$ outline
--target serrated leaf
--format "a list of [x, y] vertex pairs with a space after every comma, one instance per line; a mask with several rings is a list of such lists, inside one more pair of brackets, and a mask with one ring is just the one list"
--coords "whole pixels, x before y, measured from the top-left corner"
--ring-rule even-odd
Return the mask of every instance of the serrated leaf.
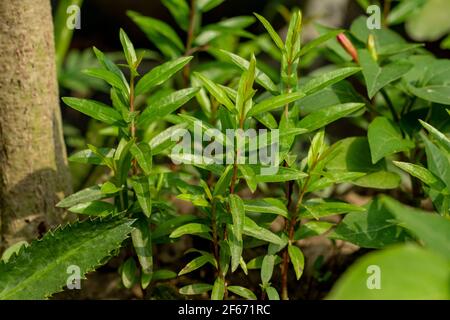
[[8, 263], [0, 263], [0, 299], [44, 299], [61, 290], [66, 284], [68, 278], [67, 267], [72, 266], [79, 266], [80, 274], [83, 275], [93, 270], [100, 265], [100, 261], [105, 261], [112, 251], [120, 247], [122, 242], [132, 230], [132, 220], [114, 219], [103, 220], [95, 219], [75, 223], [48, 233], [40, 240], [34, 241], [22, 251], [20, 255], [11, 257]]

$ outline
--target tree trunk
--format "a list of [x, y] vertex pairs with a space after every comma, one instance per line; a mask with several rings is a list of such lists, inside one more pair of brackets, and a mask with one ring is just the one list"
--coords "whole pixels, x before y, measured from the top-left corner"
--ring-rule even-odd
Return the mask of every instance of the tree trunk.
[[70, 180], [63, 137], [55, 62], [55, 55], [52, 18], [50, 0], [0, 0], [0, 7], [0, 224], [0, 251], [20, 240], [30, 240], [41, 236], [49, 227], [62, 222], [66, 214], [62, 210], [55, 208], [55, 204], [71, 191]]

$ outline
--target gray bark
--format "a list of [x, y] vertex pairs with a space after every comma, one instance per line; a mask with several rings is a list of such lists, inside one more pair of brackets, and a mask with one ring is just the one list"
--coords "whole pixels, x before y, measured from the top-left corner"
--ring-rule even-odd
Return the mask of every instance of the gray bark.
[[66, 152], [63, 139], [55, 61], [52, 15], [49, 0], [0, 0], [0, 7], [0, 223], [0, 251], [20, 240], [30, 240], [40, 236], [51, 226], [61, 223], [66, 216], [62, 210], [55, 208], [55, 204], [71, 191], [69, 172], [67, 166]]

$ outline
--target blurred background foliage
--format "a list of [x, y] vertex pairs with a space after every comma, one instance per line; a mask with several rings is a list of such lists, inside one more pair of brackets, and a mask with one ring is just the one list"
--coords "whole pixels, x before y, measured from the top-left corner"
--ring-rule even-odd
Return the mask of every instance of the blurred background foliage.
[[[217, 2], [217, 6], [202, 16], [201, 25], [213, 25], [230, 17], [243, 16], [251, 17], [247, 24], [246, 32], [233, 33], [231, 28], [214, 39], [221, 48], [230, 49], [245, 57], [249, 57], [252, 52], [259, 55], [260, 67], [272, 77], [276, 79], [277, 75], [270, 66], [276, 60], [270, 58], [277, 54], [260, 23], [254, 23], [253, 12], [261, 14], [271, 22], [275, 29], [282, 33], [286, 31], [290, 10], [295, 7], [302, 9], [304, 16], [304, 28], [302, 41], [306, 42], [317, 36], [316, 22], [326, 26], [348, 28], [353, 20], [365, 12], [368, 6], [375, 4], [380, 6], [384, 24], [400, 34], [408, 40], [424, 42], [426, 49], [439, 58], [447, 57], [450, 46], [450, 20], [448, 16], [450, 9], [450, 0], [387, 0], [381, 1], [359, 0], [267, 0], [249, 1], [227, 0]], [[164, 21], [174, 29], [183, 42], [186, 37], [186, 28], [181, 29], [162, 1], [118, 0], [113, 2], [106, 0], [53, 0], [58, 73], [61, 96], [75, 96], [102, 100], [108, 98], [108, 89], [104, 81], [90, 77], [82, 73], [83, 69], [96, 67], [97, 63], [92, 50], [93, 45], [99, 48], [117, 63], [124, 60], [116, 34], [121, 27], [125, 29], [137, 48], [145, 49], [144, 69], [149, 69], [169, 58], [163, 56], [155, 45], [126, 13], [130, 11]], [[86, 117], [62, 105], [65, 138], [70, 154], [81, 149], [87, 143], [97, 145], [107, 144], [108, 137], [115, 134], [103, 129], [99, 123]], [[74, 188], [77, 190], [90, 184], [102, 174], [89, 166], [71, 163]], [[81, 29], [70, 30], [66, 28], [67, 8], [71, 5], [81, 6]], [[325, 64], [315, 51], [312, 55], [304, 55], [300, 67], [309, 72]], [[212, 59], [202, 52], [199, 56], [205, 62]], [[252, 38], [251, 34], [261, 35]]]

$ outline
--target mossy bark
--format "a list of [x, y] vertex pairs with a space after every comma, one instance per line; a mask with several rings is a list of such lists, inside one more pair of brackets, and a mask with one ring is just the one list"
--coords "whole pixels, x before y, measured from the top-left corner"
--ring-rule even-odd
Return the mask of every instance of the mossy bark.
[[30, 240], [38, 237], [50, 227], [62, 222], [66, 216], [62, 210], [55, 208], [55, 204], [71, 191], [69, 172], [67, 166], [66, 152], [63, 139], [55, 61], [55, 54], [50, 0], [1, 0], [0, 5], [0, 220], [0, 251], [20, 240]]

